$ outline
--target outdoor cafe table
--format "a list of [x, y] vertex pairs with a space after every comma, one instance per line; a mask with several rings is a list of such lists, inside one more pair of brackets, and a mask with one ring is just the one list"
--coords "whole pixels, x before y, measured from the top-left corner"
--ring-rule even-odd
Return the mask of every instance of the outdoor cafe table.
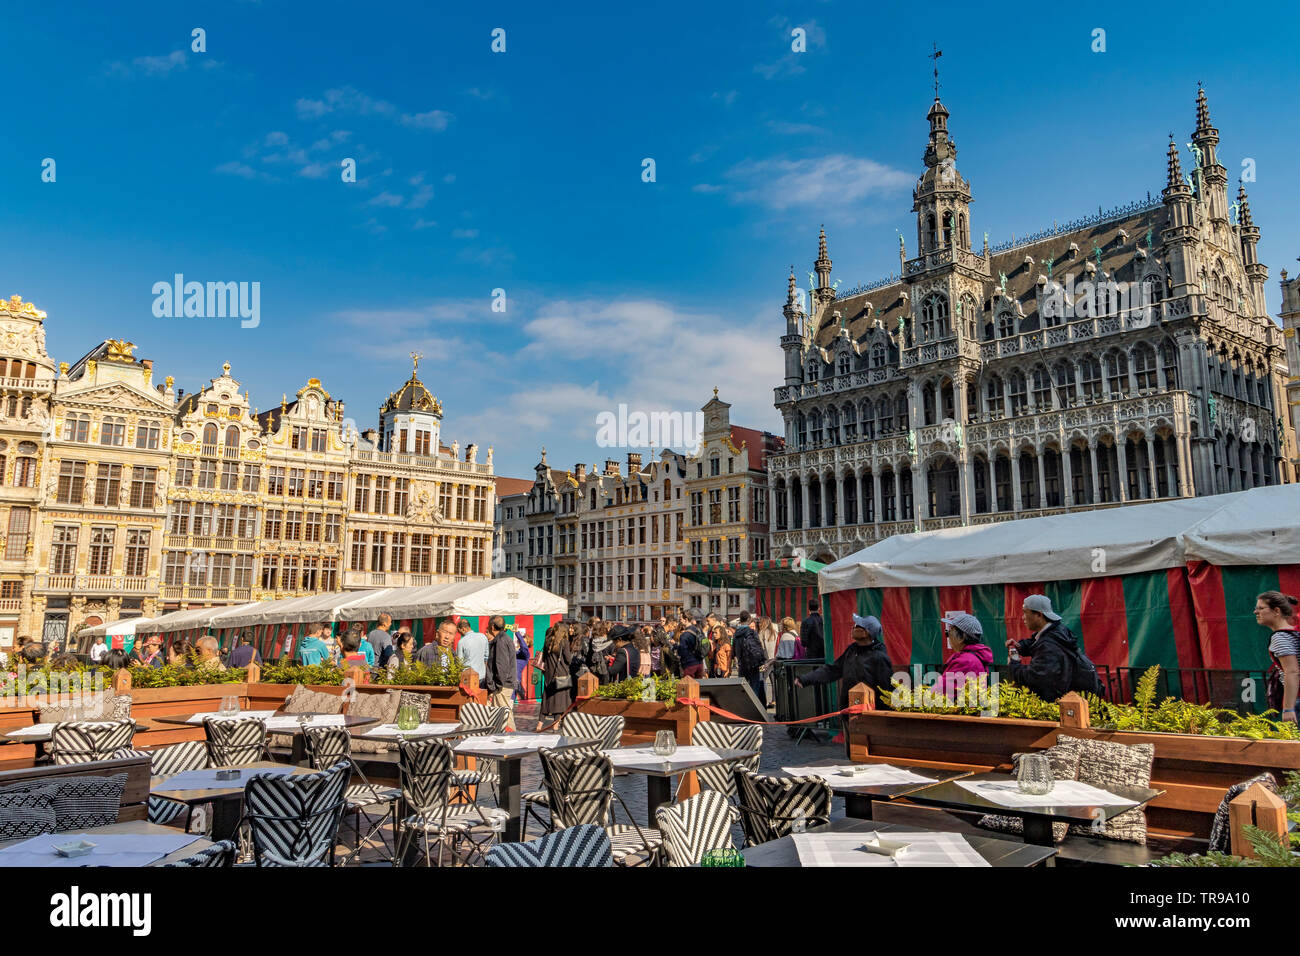
[[648, 824], [653, 827], [657, 826], [655, 814], [659, 807], [672, 802], [672, 777], [703, 767], [734, 762], [758, 755], [758, 750], [723, 749], [717, 750], [699, 746], [678, 747], [672, 756], [657, 756], [650, 745], [616, 748], [600, 751], [609, 758], [615, 771], [645, 775], [647, 782], [647, 812]]
[[394, 724], [385, 724], [369, 729], [358, 736], [368, 740], [400, 743], [404, 741], [432, 738], [445, 739], [464, 735], [471, 732], [458, 723], [422, 723], [412, 730], [401, 730]]
[[[884, 802], [907, 796], [916, 791], [934, 784], [968, 776], [971, 771], [953, 771], [911, 767], [901, 768], [879, 763], [854, 765], [844, 760], [825, 759], [781, 768], [781, 776], [819, 776], [829, 784], [834, 795], [844, 799], [846, 817], [867, 820], [873, 819], [872, 803], [877, 800]], [[869, 770], [861, 777], [836, 773], [836, 769], [848, 766], [881, 768], [877, 771]], [[886, 782], [873, 781], [873, 776], [877, 777], [887, 775], [901, 777], [913, 776], [921, 779]], [[806, 773], [811, 770], [821, 770], [825, 773]]]
[[[906, 799], [913, 803], [936, 806], [962, 811], [1021, 817], [1023, 824], [1023, 839], [1025, 843], [1048, 847], [1054, 845], [1052, 823], [1059, 822], [1087, 825], [1103, 822], [1123, 813], [1143, 806], [1164, 792], [1150, 787], [1127, 787], [1108, 785], [1104, 791], [1120, 799], [1113, 801], [1062, 802], [1030, 806], [1008, 805], [971, 791], [968, 785], [986, 783], [1007, 785], [1008, 798], [1013, 798], [1017, 789], [1015, 776], [998, 773], [979, 773], [953, 780], [945, 781], [907, 794]], [[1057, 781], [1057, 787], [1063, 790], [1062, 784], [1078, 783], [1074, 781]]]
[[542, 749], [560, 750], [597, 744], [596, 738], [581, 738], [542, 734], [510, 733], [510, 734], [468, 737], [453, 746], [452, 750], [457, 755], [497, 761], [500, 769], [498, 806], [507, 812], [508, 816], [502, 838], [506, 842], [516, 842], [520, 840], [521, 820], [521, 762], [523, 758]]
[[[7, 733], [3, 737], [3, 743], [35, 745], [35, 761], [42, 762], [46, 757], [45, 745], [49, 743], [55, 722], [36, 724]], [[148, 729], [145, 725], [135, 723], [135, 732], [139, 733]], [[84, 719], [98, 722], [114, 719], [105, 717], [86, 718]]]
[[[308, 766], [304, 730], [322, 727], [341, 727], [347, 729], [377, 723], [379, 718], [336, 714], [290, 714], [260, 711], [242, 711], [235, 714], [225, 715], [213, 712], [149, 718], [159, 723], [194, 726], [202, 726], [204, 716], [219, 719], [260, 719], [267, 722], [267, 734], [283, 734], [292, 736], [292, 746], [289, 761], [296, 766]], [[299, 718], [309, 718], [306, 728]]]
[[[1057, 854], [1055, 847], [1042, 847], [991, 836], [964, 834], [962, 836], [972, 849], [994, 867], [1031, 867], [1041, 865]], [[741, 850], [747, 866], [764, 867], [803, 867], [793, 836], [785, 837]], [[888, 823], [869, 820], [843, 818], [831, 821], [829, 825], [808, 828], [807, 833], [861, 834], [864, 840], [873, 833], [924, 832], [925, 828], [904, 824]]]
[[[28, 843], [30, 838], [0, 842], [0, 867], [42, 865], [75, 867], [132, 866], [156, 866], [185, 858], [212, 844], [202, 837], [181, 833], [174, 828], [136, 820], [89, 828], [46, 834], [36, 839], [49, 842], [30, 845], [40, 855], [43, 846], [83, 839], [99, 844], [95, 850], [83, 857], [64, 859], [51, 852], [48, 864], [32, 859], [25, 851], [29, 848], [15, 849], [20, 844]], [[150, 852], [140, 844], [155, 842], [165, 845], [180, 844], [176, 847], [150, 862], [140, 862], [141, 854]], [[145, 837], [144, 841], [123, 841], [124, 836]]]
[[240, 777], [227, 781], [214, 781], [212, 786], [199, 789], [177, 789], [175, 785], [188, 776], [216, 772], [219, 768], [210, 768], [206, 771], [184, 771], [179, 774], [153, 777], [151, 781], [150, 795], [163, 797], [191, 806], [210, 803], [213, 811], [211, 837], [214, 841], [235, 838], [241, 816], [244, 793], [248, 780], [258, 772], [270, 772], [280, 775], [297, 775], [312, 772], [308, 769], [267, 761], [260, 761], [233, 769], [240, 770]]

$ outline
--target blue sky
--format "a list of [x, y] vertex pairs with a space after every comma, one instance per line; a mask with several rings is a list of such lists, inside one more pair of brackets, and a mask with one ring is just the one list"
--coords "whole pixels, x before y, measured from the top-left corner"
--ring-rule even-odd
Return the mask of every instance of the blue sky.
[[[837, 277], [849, 287], [897, 269], [897, 230], [914, 235], [909, 189], [920, 169], [931, 90], [929, 51], [934, 40], [960, 168], [974, 188], [971, 231], [994, 242], [1160, 191], [1168, 133], [1190, 138], [1197, 81], [1204, 81], [1231, 179], [1251, 157], [1258, 180], [1248, 185], [1275, 313], [1279, 268], [1300, 269], [1293, 106], [1299, 78], [1283, 4], [1253, 4], [1230, 12], [1208, 2], [1084, 8], [1037, 4], [890, 6], [842, 3], [589, 5], [261, 3], [27, 5], [7, 11], [10, 75], [0, 95], [9, 135], [0, 159], [7, 226], [0, 234], [1, 294], [19, 292], [47, 312], [48, 350], [68, 362], [105, 337], [126, 337], [187, 391], [207, 383], [226, 359], [262, 409], [316, 375], [363, 427], [409, 371], [411, 349], [425, 352], [420, 372], [445, 407], [444, 438], [495, 446], [498, 473], [528, 475], [543, 442], [559, 466], [607, 457], [595, 443], [597, 413], [625, 404], [642, 410], [695, 410], [718, 385], [738, 424], [781, 430], [770, 400], [782, 374], [781, 311], [790, 263], [805, 283], [824, 222]], [[179, 272], [194, 280], [261, 282], [261, 325], [249, 330], [230, 319], [155, 318], [151, 287]], [[793, 27], [807, 31], [807, 53], [791, 52]], [[354, 158], [358, 182], [342, 183], [339, 164]], [[206, 30], [206, 54], [190, 51], [193, 28]], [[490, 51], [492, 29], [506, 30], [506, 53]], [[506, 290], [507, 312], [490, 311], [494, 288]], [[40, 181], [44, 158], [56, 160], [56, 182]], [[1106, 53], [1092, 53], [1093, 29], [1106, 30]], [[642, 182], [642, 159], [655, 159], [656, 183]]]

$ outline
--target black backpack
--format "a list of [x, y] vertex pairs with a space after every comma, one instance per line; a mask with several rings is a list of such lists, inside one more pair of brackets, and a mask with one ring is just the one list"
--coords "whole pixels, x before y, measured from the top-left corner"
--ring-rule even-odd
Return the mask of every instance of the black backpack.
[[1074, 652], [1074, 666], [1069, 689], [1081, 693], [1090, 693], [1100, 696], [1104, 696], [1104, 688], [1095, 665], [1087, 656], [1081, 648], [1076, 645]]

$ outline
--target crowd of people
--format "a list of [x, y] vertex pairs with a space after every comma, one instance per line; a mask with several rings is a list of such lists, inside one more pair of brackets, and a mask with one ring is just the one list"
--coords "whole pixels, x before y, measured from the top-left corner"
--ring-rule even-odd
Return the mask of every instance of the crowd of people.
[[[494, 705], [511, 709], [525, 693], [525, 670], [534, 663], [541, 672], [541, 717], [557, 717], [572, 706], [578, 678], [590, 672], [601, 684], [649, 676], [743, 679], [764, 708], [773, 698], [772, 671], [777, 661], [825, 661], [824, 627], [817, 600], [811, 600], [802, 622], [741, 611], [733, 624], [714, 613], [686, 607], [677, 616], [639, 625], [601, 620], [557, 622], [548, 629], [537, 661], [525, 628], [507, 625], [500, 614], [490, 617], [482, 634], [465, 618], [440, 620], [433, 638], [417, 648], [411, 629], [382, 613], [368, 634], [361, 623], [348, 624], [339, 634], [325, 621], [308, 624], [292, 655], [297, 664], [356, 666], [390, 679], [409, 664], [444, 666], [453, 661], [474, 670]], [[1105, 692], [1097, 670], [1046, 594], [1026, 596], [1020, 613], [1029, 638], [1007, 640], [1006, 678], [1053, 702], [1069, 691]], [[262, 661], [250, 635], [240, 635], [224, 654], [215, 636], [164, 643], [160, 634], [139, 637], [129, 655], [97, 637], [87, 656], [90, 662], [113, 668], [179, 666], [222, 671]], [[877, 690], [876, 707], [888, 708], [893, 667], [878, 617], [853, 614], [849, 645], [833, 660], [799, 674], [796, 687], [839, 682], [839, 707], [846, 707], [849, 689], [861, 682]], [[1269, 631], [1266, 695], [1268, 706], [1294, 722], [1300, 679], [1300, 624], [1296, 619], [1300, 599], [1275, 591], [1259, 594], [1253, 611], [1258, 624]], [[942, 616], [945, 656], [939, 687], [951, 699], [972, 679], [991, 674], [995, 661], [978, 618], [967, 611], [949, 611]], [[6, 654], [0, 665], [77, 667], [81, 660], [57, 646], [23, 638], [12, 662]]]

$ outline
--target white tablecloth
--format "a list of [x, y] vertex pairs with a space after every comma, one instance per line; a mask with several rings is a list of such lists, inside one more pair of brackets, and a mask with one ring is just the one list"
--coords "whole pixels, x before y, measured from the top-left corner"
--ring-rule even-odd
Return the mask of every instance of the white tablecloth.
[[31, 736], [47, 736], [51, 733], [54, 723], [41, 723], [22, 728], [8, 733], [5, 736], [13, 738], [21, 738]]
[[462, 740], [454, 746], [453, 750], [515, 751], [523, 749], [538, 750], [545, 748], [554, 748], [563, 738], [559, 735], [516, 733], [487, 736], [476, 736]]
[[656, 764], [665, 766], [685, 761], [718, 759], [721, 755], [715, 750], [701, 746], [679, 746], [671, 756], [662, 756], [655, 754], [651, 746], [616, 748], [602, 751], [610, 760], [612, 765], [616, 768], [634, 765]]
[[988, 800], [1009, 808], [1020, 809], [1059, 806], [1138, 806], [1134, 802], [1080, 781], [1064, 780], [1055, 781], [1052, 791], [1043, 795], [1033, 795], [1022, 792], [1014, 781], [987, 781], [962, 779], [955, 781], [957, 785]]
[[372, 729], [366, 730], [361, 736], [408, 736], [415, 737], [425, 735], [451, 733], [460, 729], [460, 723], [420, 723], [418, 727], [410, 730], [401, 730], [397, 724], [382, 724]]
[[[173, 834], [115, 834], [65, 831], [40, 835], [0, 850], [0, 867], [144, 867], [181, 848], [196, 841], [197, 836], [180, 832]], [[53, 849], [54, 844], [72, 843], [83, 839], [97, 845], [89, 854], [73, 858], [60, 856]]]
[[[833, 786], [843, 787], [862, 786], [882, 786], [912, 784], [933, 784], [934, 779], [911, 771], [886, 764], [846, 764], [829, 767], [782, 767], [783, 771], [794, 776], [807, 776], [820, 777]], [[840, 771], [847, 768], [866, 768], [860, 772], [846, 775]]]
[[[292, 715], [283, 715], [275, 717], [271, 717], [266, 720], [266, 726], [268, 731], [294, 730], [302, 725], [298, 716]], [[306, 726], [314, 728], [335, 726], [340, 727], [345, 725], [345, 716], [341, 714], [333, 715], [327, 714], [325, 715], [314, 715], [308, 718]]]
[[893, 858], [859, 849], [875, 835], [871, 833], [808, 833], [792, 835], [801, 865], [807, 867], [985, 867], [992, 865], [973, 849], [961, 834], [940, 832], [891, 832], [878, 834], [883, 839], [911, 844], [905, 852]]
[[188, 718], [187, 723], [196, 724], [202, 724], [205, 718], [226, 719], [254, 718], [267, 720], [275, 714], [275, 710], [242, 710], [233, 715], [216, 712], [205, 712], [197, 713]]

